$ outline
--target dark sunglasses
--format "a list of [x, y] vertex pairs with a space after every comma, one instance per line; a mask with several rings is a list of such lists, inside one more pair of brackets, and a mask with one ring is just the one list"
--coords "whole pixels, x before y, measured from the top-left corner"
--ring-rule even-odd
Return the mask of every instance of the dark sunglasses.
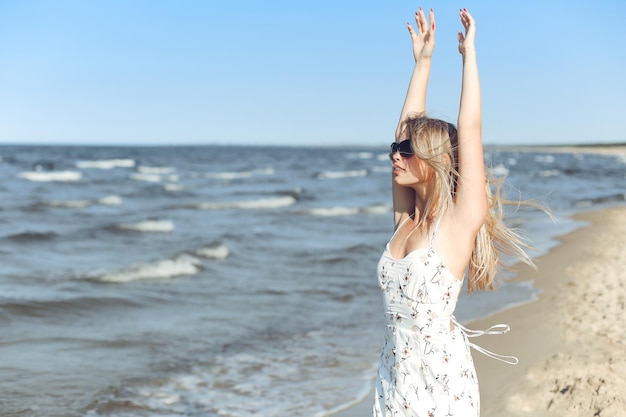
[[408, 158], [413, 157], [414, 153], [411, 147], [411, 139], [407, 139], [399, 143], [393, 142], [391, 146], [389, 157], [393, 160], [393, 155], [397, 152], [399, 152], [401, 157]]

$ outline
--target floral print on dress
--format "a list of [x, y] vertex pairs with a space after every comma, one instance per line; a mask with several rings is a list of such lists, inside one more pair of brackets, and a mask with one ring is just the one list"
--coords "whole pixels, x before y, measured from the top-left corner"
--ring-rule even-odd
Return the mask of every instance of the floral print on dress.
[[394, 259], [386, 247], [378, 266], [379, 285], [383, 294], [386, 322], [385, 341], [380, 357], [373, 417], [479, 417], [479, 397], [478, 384], [467, 336], [457, 327], [451, 328], [451, 322], [463, 281], [455, 279], [432, 248], [414, 251], [402, 259]]

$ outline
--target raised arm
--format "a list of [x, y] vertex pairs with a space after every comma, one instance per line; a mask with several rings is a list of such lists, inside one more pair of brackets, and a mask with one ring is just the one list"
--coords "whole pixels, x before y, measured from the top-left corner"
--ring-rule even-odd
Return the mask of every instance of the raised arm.
[[[400, 142], [409, 137], [409, 133], [403, 129], [404, 123], [408, 115], [416, 113], [424, 113], [426, 106], [426, 95], [431, 66], [431, 59], [435, 44], [435, 23], [434, 12], [431, 7], [428, 20], [421, 6], [415, 16], [417, 31], [407, 22], [407, 27], [412, 40], [412, 46], [415, 63], [395, 135], [396, 142]], [[396, 228], [403, 219], [415, 211], [415, 191], [408, 187], [401, 187], [394, 182], [392, 186], [394, 213], [394, 223]]]
[[476, 26], [473, 18], [465, 9], [461, 9], [460, 16], [465, 33], [459, 32], [458, 37], [459, 44], [458, 48], [463, 60], [462, 87], [458, 120], [458, 167], [460, 176], [455, 201], [455, 215], [458, 225], [474, 236], [478, 231], [484, 222], [487, 211], [486, 181], [482, 142], [482, 118], [480, 86], [475, 45]]
[[411, 24], [407, 22], [407, 27], [412, 40], [413, 53], [415, 61], [415, 65], [412, 74], [396, 131], [396, 142], [408, 137], [406, 133], [402, 131], [403, 123], [408, 115], [414, 113], [421, 113], [425, 111], [426, 105], [426, 96], [427, 88], [431, 67], [431, 58], [434, 50], [435, 42], [435, 27], [434, 12], [431, 7], [429, 17], [430, 23], [426, 18], [421, 6], [415, 16], [417, 31], [416, 33]]

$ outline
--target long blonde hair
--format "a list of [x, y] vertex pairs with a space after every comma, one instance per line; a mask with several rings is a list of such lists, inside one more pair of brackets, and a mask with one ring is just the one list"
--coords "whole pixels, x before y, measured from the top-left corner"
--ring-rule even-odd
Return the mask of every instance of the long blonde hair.
[[[476, 237], [468, 268], [468, 293], [477, 290], [494, 290], [496, 281], [503, 269], [510, 270], [512, 264], [504, 260], [502, 254], [535, 267], [533, 261], [525, 251], [531, 248], [517, 230], [506, 225], [504, 221], [504, 206], [509, 205], [518, 206], [529, 205], [546, 211], [541, 205], [531, 201], [510, 201], [505, 198], [503, 186], [504, 179], [496, 179], [487, 174], [485, 183], [488, 206], [487, 216]], [[453, 203], [459, 178], [458, 165], [458, 142], [457, 131], [453, 124], [419, 114], [409, 116], [403, 124], [403, 134], [410, 137], [413, 151], [417, 157], [425, 162], [435, 173], [435, 182], [434, 191], [418, 221], [418, 227], [442, 216], [445, 209]]]

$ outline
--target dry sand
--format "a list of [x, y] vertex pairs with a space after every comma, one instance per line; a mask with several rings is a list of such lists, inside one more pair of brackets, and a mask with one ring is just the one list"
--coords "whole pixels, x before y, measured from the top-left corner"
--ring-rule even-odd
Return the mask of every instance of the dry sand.
[[[502, 363], [474, 351], [474, 357], [481, 387], [482, 417], [598, 416], [603, 417], [626, 416], [626, 341], [624, 329], [625, 322], [626, 258], [626, 206], [577, 216], [593, 224], [562, 237], [562, 244], [537, 261], [539, 272], [523, 266], [515, 278], [524, 281], [532, 280], [541, 292], [537, 301], [512, 308], [471, 324], [470, 328], [483, 329], [498, 323], [508, 323], [512, 330], [506, 335], [484, 336], [474, 340], [480, 345], [498, 353], [516, 355], [521, 361], [516, 367]], [[373, 394], [361, 402], [335, 417], [370, 417]]]

